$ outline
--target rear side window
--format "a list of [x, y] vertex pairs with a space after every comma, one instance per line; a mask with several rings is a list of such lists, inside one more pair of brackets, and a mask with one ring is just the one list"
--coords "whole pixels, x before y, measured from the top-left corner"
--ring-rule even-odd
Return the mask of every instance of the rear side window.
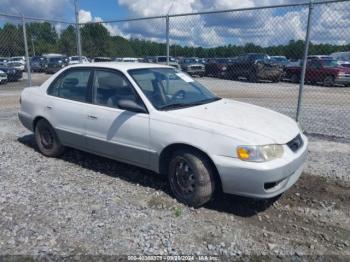
[[83, 102], [88, 102], [88, 89], [89, 79], [91, 74], [91, 70], [85, 69], [77, 69], [75, 70], [71, 70], [68, 72], [61, 75], [53, 82], [49, 88], [47, 93], [50, 95], [59, 97], [71, 100]]

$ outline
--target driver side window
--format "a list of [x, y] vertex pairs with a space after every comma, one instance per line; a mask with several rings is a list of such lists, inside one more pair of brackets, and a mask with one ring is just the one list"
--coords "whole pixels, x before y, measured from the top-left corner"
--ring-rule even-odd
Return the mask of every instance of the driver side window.
[[94, 92], [94, 104], [115, 108], [118, 108], [118, 102], [121, 100], [131, 100], [137, 102], [139, 102], [129, 81], [120, 73], [114, 71], [102, 70], [96, 70], [94, 76], [93, 84]]

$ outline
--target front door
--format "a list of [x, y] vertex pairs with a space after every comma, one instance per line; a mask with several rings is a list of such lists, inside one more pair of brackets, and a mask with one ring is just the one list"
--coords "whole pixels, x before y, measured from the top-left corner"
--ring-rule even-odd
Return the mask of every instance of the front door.
[[148, 167], [151, 153], [149, 149], [149, 115], [145, 113], [137, 113], [124, 110], [117, 107], [120, 100], [132, 100], [139, 103], [142, 103], [129, 81], [122, 73], [115, 70], [101, 69], [94, 70], [93, 89], [93, 103], [88, 106], [88, 111], [86, 117], [88, 119], [86, 128], [87, 132], [87, 145], [90, 151], [125, 162], [145, 167]]

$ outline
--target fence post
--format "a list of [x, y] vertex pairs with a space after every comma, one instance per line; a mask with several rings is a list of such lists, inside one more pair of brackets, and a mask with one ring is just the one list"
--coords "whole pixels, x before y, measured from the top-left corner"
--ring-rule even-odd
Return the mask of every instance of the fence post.
[[169, 33], [169, 15], [167, 15], [166, 18], [166, 62], [168, 66], [169, 64], [169, 58], [170, 52]]
[[308, 52], [309, 48], [310, 36], [312, 13], [314, 7], [313, 2], [313, 0], [310, 0], [309, 5], [308, 17], [307, 24], [307, 28], [305, 42], [303, 58], [303, 62], [301, 75], [300, 82], [298, 100], [296, 115], [296, 121], [299, 122], [300, 113], [301, 109], [303, 94], [304, 86], [305, 76], [307, 61]]
[[76, 33], [77, 47], [77, 51], [79, 58], [80, 63], [82, 63], [82, 57], [81, 40], [80, 30], [79, 17], [79, 11], [78, 0], [75, 0], [74, 2], [75, 6], [75, 10], [76, 26]]
[[24, 16], [22, 14], [22, 22], [23, 36], [25, 51], [26, 63], [28, 78], [28, 85], [29, 87], [32, 86], [31, 71], [30, 63], [29, 58], [28, 46], [27, 41], [26, 28], [26, 24]]

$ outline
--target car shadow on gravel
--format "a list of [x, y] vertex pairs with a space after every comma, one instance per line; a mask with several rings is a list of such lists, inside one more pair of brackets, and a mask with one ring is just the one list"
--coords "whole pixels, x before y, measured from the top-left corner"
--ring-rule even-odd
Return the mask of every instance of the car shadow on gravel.
[[[128, 182], [139, 185], [143, 187], [147, 187], [162, 191], [172, 198], [173, 197], [165, 177], [145, 169], [130, 165], [106, 158], [98, 156], [75, 149], [67, 148], [64, 154], [59, 159], [82, 167], [83, 168], [112, 177], [122, 179]], [[217, 193], [211, 201], [203, 207], [215, 211], [228, 213], [243, 217], [250, 217], [269, 208], [278, 198], [266, 200], [259, 200], [221, 193]], [[18, 138], [18, 141], [22, 144], [34, 150], [39, 153], [38, 149], [36, 145], [34, 135], [32, 134]]]

